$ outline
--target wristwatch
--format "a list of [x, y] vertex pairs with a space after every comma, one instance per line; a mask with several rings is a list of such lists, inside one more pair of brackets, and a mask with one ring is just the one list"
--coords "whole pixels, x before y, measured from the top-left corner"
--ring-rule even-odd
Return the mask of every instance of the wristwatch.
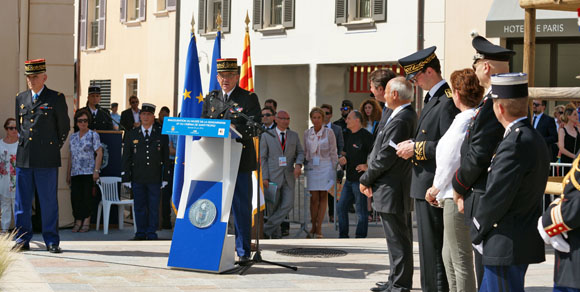
[[100, 173], [100, 170], [98, 169], [94, 169], [94, 173]]

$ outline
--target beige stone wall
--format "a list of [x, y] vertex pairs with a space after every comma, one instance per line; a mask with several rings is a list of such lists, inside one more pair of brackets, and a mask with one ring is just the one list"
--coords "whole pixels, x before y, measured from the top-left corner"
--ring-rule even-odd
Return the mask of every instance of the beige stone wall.
[[[73, 53], [74, 45], [74, 0], [12, 0], [0, 2], [0, 44], [0, 65], [0, 93], [3, 97], [0, 101], [0, 119], [2, 123], [6, 118], [14, 116], [14, 105], [16, 93], [27, 89], [23, 72], [23, 62], [28, 59], [45, 58], [47, 62], [47, 72], [48, 78], [46, 86], [65, 94], [69, 108], [69, 112], [72, 116], [74, 81], [74, 57]], [[59, 222], [62, 227], [73, 222], [70, 204], [70, 190], [65, 181], [66, 175], [66, 167], [60, 167], [59, 172], [58, 192], [60, 215]], [[68, 148], [63, 146], [62, 157], [62, 165], [66, 166], [68, 162]], [[2, 130], [1, 136], [5, 135]]]
[[106, 34], [105, 49], [82, 51], [80, 55], [81, 72], [80, 77], [80, 93], [79, 106], [83, 108], [87, 99], [87, 91], [91, 80], [111, 79], [111, 102], [119, 102], [119, 113], [130, 106], [126, 97], [126, 77], [130, 75], [139, 79], [138, 94], [141, 104], [146, 102], [155, 104], [159, 108], [163, 106], [168, 106], [173, 114], [174, 67], [175, 29], [175, 12], [157, 14], [156, 1], [147, 1], [147, 13], [145, 21], [136, 23], [126, 24], [120, 22], [120, 0], [108, 0], [107, 5]]
[[[453, 71], [471, 66], [473, 61], [473, 56], [475, 52], [471, 44], [472, 38], [470, 35], [472, 31], [477, 31], [480, 35], [485, 37], [485, 25], [487, 16], [493, 0], [468, 1], [458, 0], [448, 0], [445, 4], [445, 48], [444, 77], [448, 80]], [[490, 41], [499, 44], [499, 39], [491, 37]]]

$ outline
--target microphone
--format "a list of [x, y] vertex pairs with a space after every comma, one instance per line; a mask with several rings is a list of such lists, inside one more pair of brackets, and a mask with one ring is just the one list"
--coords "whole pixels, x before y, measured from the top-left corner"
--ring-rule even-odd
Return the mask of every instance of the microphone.
[[218, 90], [214, 90], [210, 92], [210, 101], [211, 103], [214, 99], [214, 98], [218, 96], [219, 92]]

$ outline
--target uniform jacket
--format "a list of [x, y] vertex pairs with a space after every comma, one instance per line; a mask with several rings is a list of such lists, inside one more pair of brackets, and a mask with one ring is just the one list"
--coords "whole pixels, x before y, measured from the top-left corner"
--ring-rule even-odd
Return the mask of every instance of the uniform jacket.
[[411, 183], [411, 162], [398, 157], [394, 148], [389, 145], [390, 140], [396, 144], [409, 139], [413, 136], [417, 121], [417, 117], [416, 113], [411, 106], [407, 106], [394, 116], [392, 120], [382, 128], [379, 131], [372, 150], [368, 159], [368, 170], [360, 177], [360, 183], [366, 186], [371, 186], [373, 190], [373, 206], [376, 211], [386, 213], [399, 213], [409, 212], [411, 200], [409, 194]]
[[60, 149], [65, 142], [70, 128], [70, 121], [65, 96], [61, 93], [51, 90], [45, 86], [36, 102], [32, 103], [32, 94], [30, 90], [22, 92], [17, 95], [15, 107], [16, 125], [20, 135], [18, 145], [16, 166], [22, 168], [52, 168], [61, 166], [61, 162]]
[[493, 110], [493, 100], [490, 98], [491, 92], [485, 96], [483, 101], [477, 111], [474, 119], [469, 125], [465, 139], [461, 147], [461, 161], [459, 169], [456, 172], [452, 184], [455, 191], [464, 196], [465, 219], [469, 225], [473, 216], [473, 212], [476, 208], [479, 195], [484, 193], [488, 174], [487, 170], [491, 162], [492, 157], [499, 143], [503, 139], [504, 128], [498, 121]]
[[139, 121], [135, 121], [134, 118], [133, 113], [131, 108], [122, 111], [121, 116], [120, 123], [122, 127], [123, 127], [125, 131], [129, 131], [129, 130], [133, 129], [133, 124]]
[[[304, 152], [297, 133], [288, 129], [286, 130], [285, 145], [284, 151], [282, 151], [281, 143], [276, 130], [267, 130], [274, 135], [272, 136], [266, 133], [261, 134], [260, 149], [260, 158], [262, 170], [262, 178], [275, 183], [280, 186], [281, 186], [285, 180], [293, 188], [295, 180], [294, 173], [294, 168], [295, 164], [304, 164]], [[286, 166], [279, 166], [279, 157], [286, 157]]]
[[222, 91], [213, 92], [207, 95], [204, 100], [202, 112], [202, 118], [221, 119], [227, 119], [231, 120], [231, 124], [235, 126], [236, 130], [242, 134], [243, 138], [237, 140], [243, 144], [243, 146], [240, 163], [239, 172], [249, 172], [257, 169], [257, 164], [256, 151], [253, 142], [253, 135], [251, 127], [247, 126], [247, 121], [241, 116], [236, 114], [236, 110], [241, 112], [250, 117], [259, 124], [260, 122], [260, 106], [257, 94], [248, 92], [237, 85], [228, 98], [227, 105], [233, 105], [233, 108], [228, 110], [226, 105], [222, 101], [223, 95]]
[[[96, 116], [93, 118], [91, 124], [89, 124], [89, 129], [94, 130], [113, 130], [113, 123], [112, 119], [110, 115], [106, 109], [99, 108], [98, 107]], [[89, 107], [84, 107], [78, 110], [84, 110], [88, 112], [89, 114], [93, 114], [92, 113]], [[78, 131], [78, 127], [74, 124], [75, 132]]]
[[127, 132], [124, 137], [124, 142], [122, 158], [122, 182], [133, 182], [146, 184], [155, 183], [160, 183], [167, 180], [167, 174], [163, 172], [163, 164], [168, 165], [169, 156], [168, 137], [161, 134], [161, 129], [153, 124], [148, 143], [145, 140], [144, 134], [141, 127], [135, 128]]
[[555, 256], [554, 281], [557, 286], [580, 289], [580, 259], [580, 192], [572, 183], [568, 183], [565, 188], [563, 198], [557, 203], [552, 203], [542, 216], [542, 222], [545, 230], [550, 236], [554, 236], [566, 231], [568, 236], [567, 241], [570, 246], [570, 252], [567, 254], [554, 249]]
[[530, 126], [530, 122], [527, 118], [512, 125], [507, 135], [500, 143], [489, 168], [486, 190], [480, 197], [471, 228], [472, 241], [475, 245], [483, 242], [483, 265], [514, 265], [544, 262], [544, 243], [537, 231], [537, 222], [542, 212], [542, 202], [549, 172], [549, 151], [541, 135]]
[[460, 112], [455, 106], [452, 97], [452, 93], [447, 83], [442, 85], [425, 105], [421, 113], [415, 135], [414, 155], [410, 158], [413, 165], [411, 196], [418, 199], [424, 199], [426, 190], [431, 187], [436, 168], [436, 159], [435, 154], [438, 141], [445, 133], [451, 124], [456, 115]]

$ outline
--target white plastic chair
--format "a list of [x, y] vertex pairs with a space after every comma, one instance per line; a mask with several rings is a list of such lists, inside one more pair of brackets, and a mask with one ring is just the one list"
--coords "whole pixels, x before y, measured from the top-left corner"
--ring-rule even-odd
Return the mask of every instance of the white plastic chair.
[[102, 209], [104, 220], [103, 224], [104, 234], [108, 234], [108, 230], [110, 211], [111, 205], [118, 205], [118, 213], [119, 229], [123, 229], [124, 219], [124, 207], [130, 204], [133, 214], [133, 227], [136, 234], [137, 230], [135, 219], [134, 202], [133, 200], [119, 200], [118, 184], [122, 182], [120, 177], [101, 177], [97, 183], [101, 191], [102, 199], [98, 207], [96, 229], [98, 232], [100, 223], [101, 211]]

